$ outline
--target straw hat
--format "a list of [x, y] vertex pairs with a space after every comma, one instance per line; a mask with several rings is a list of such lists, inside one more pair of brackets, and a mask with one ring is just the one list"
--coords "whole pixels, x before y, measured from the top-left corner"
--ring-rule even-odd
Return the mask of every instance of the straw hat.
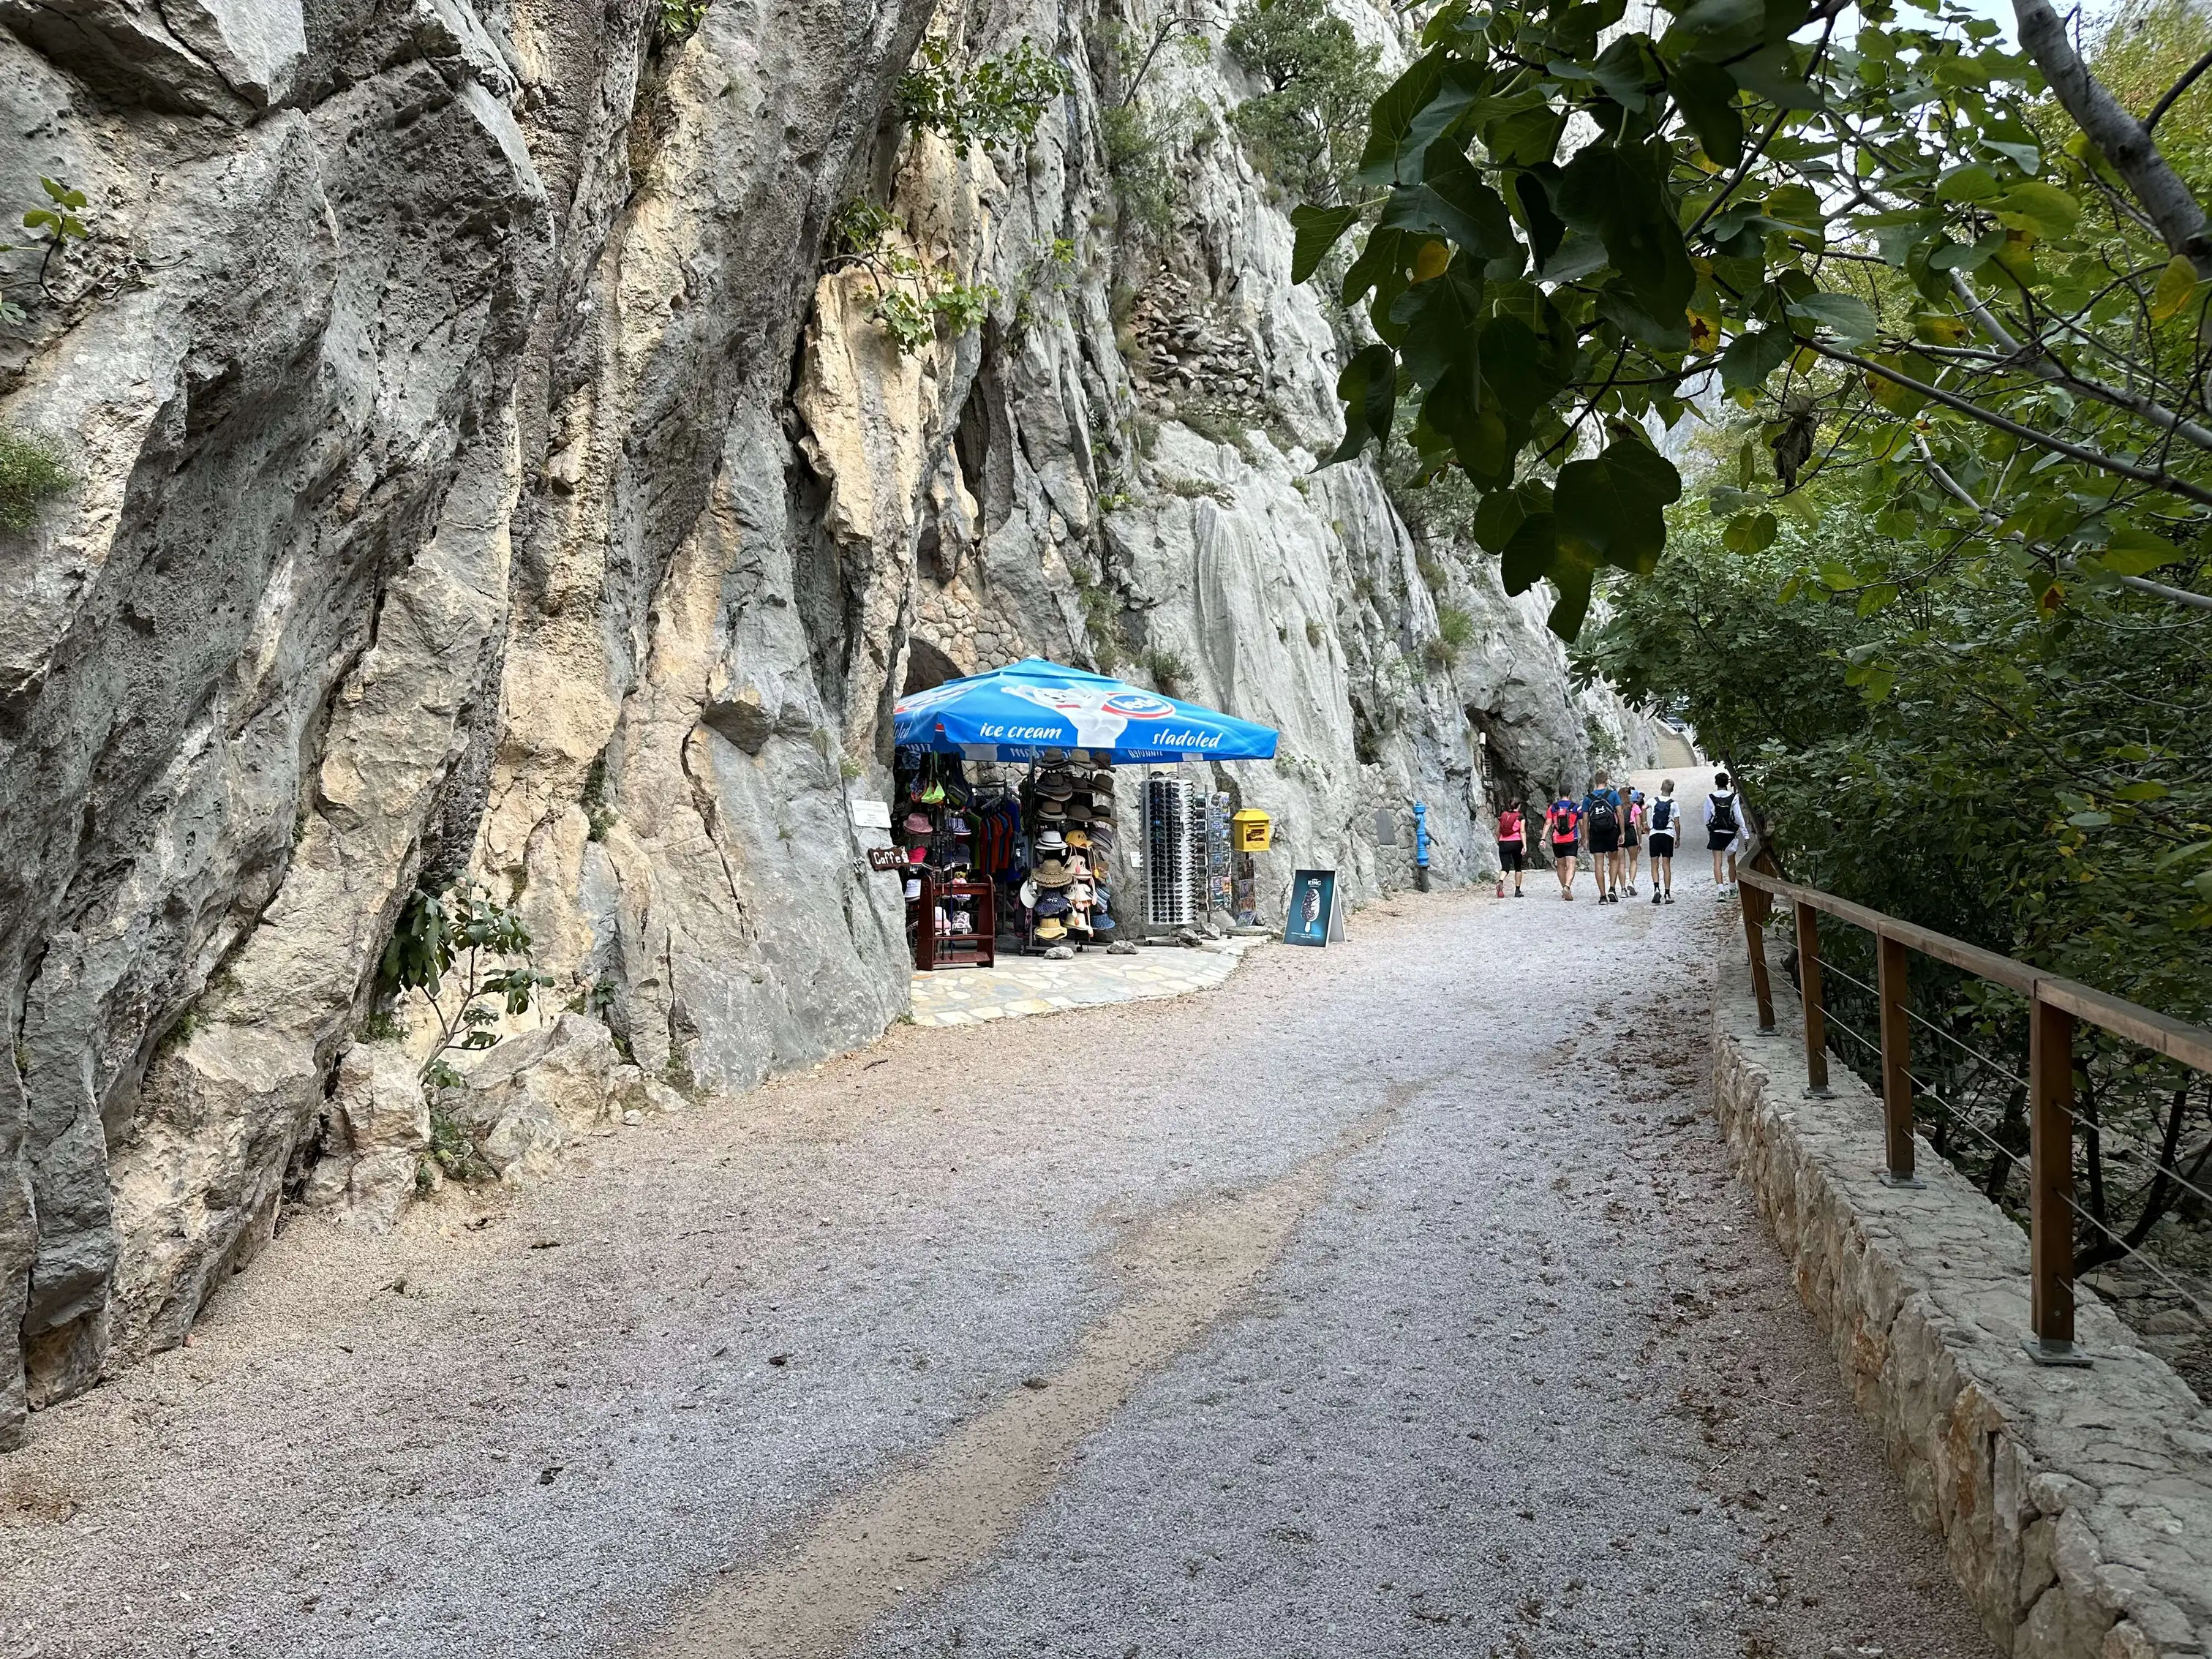
[[1039, 886], [1047, 889], [1065, 889], [1075, 880], [1075, 872], [1056, 859], [1046, 858], [1039, 860], [1034, 873], [1034, 878]]
[[1065, 936], [1067, 928], [1058, 917], [1048, 916], [1040, 919], [1036, 925], [1036, 937], [1042, 940], [1058, 940]]

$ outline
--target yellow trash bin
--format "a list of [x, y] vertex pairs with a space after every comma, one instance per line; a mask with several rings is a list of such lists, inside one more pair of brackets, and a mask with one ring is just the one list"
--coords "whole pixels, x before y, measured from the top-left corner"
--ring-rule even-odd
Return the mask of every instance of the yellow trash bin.
[[1254, 809], [1243, 809], [1233, 814], [1231, 822], [1233, 850], [1241, 853], [1253, 853], [1268, 850], [1271, 843], [1272, 821], [1267, 812]]

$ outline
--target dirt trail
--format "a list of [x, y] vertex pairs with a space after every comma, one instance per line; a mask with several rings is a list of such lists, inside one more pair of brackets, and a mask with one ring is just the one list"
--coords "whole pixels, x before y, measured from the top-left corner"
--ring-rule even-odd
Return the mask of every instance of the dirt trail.
[[981, 1028], [914, 1031], [718, 1109], [611, 1135], [560, 1180], [495, 1209], [428, 1206], [381, 1241], [295, 1224], [222, 1297], [192, 1344], [35, 1421], [33, 1445], [0, 1466], [0, 1656], [1075, 1654], [1986, 1654], [1932, 1540], [1914, 1528], [1699, 1109], [1705, 964], [1730, 915], [1691, 872], [1672, 909], [1439, 894], [1355, 917], [1345, 945], [1264, 952], [1215, 993]]

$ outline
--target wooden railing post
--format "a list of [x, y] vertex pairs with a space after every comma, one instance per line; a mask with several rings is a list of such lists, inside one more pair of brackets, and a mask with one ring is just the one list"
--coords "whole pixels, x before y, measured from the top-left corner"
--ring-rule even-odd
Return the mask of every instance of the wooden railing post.
[[2030, 1204], [2033, 1328], [2027, 1343], [2029, 1352], [2041, 1364], [2084, 1365], [2090, 1362], [2075, 1347], [2074, 1237], [2072, 1141], [2074, 1018], [2036, 997], [2030, 1002]]
[[1759, 889], [1747, 886], [1741, 888], [1742, 915], [1747, 934], [1747, 943], [1759, 1015], [1759, 1030], [1763, 1033], [1774, 1031], [1776, 1024], [1769, 973], [1764, 946], [1763, 921], [1769, 908], [1768, 895]]
[[1794, 904], [1808, 1093], [1824, 1098], [1830, 1094], [1825, 1040], [1825, 1008], [1817, 912], [1808, 904], [1799, 901]]
[[1881, 1178], [1892, 1186], [1920, 1186], [1915, 1174], [1912, 1087], [1910, 1068], [1909, 994], [1907, 948], [1903, 943], [1883, 933], [1878, 939], [1878, 992], [1887, 1164]]

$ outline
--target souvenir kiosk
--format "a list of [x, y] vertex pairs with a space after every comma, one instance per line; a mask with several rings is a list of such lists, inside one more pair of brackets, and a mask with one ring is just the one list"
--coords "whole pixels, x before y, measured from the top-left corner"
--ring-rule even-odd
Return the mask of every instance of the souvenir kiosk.
[[990, 964], [1001, 948], [1033, 951], [1110, 944], [1127, 921], [1112, 877], [1120, 835], [1116, 766], [1273, 757], [1278, 736], [1272, 728], [1036, 658], [1006, 667], [910, 694], [895, 704], [895, 832], [905, 851], [908, 929], [917, 969]]

